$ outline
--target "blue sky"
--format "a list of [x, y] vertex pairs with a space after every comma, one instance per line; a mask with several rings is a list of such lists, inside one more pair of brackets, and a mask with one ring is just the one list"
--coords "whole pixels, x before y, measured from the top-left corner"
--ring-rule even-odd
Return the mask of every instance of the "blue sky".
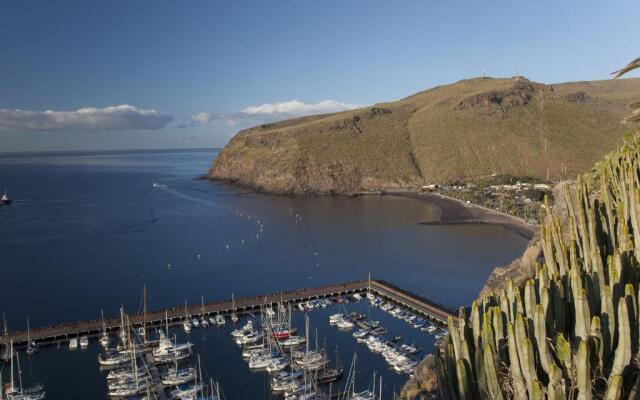
[[257, 1], [67, 0], [0, 0], [0, 151], [197, 147], [221, 147], [237, 130], [252, 124], [309, 113], [332, 111], [401, 98], [421, 90], [485, 73], [495, 77], [514, 76], [517, 70], [529, 79], [547, 83], [608, 78], [610, 73], [640, 54], [640, 1], [603, 2], [599, 1], [424, 1], [327, 0]]

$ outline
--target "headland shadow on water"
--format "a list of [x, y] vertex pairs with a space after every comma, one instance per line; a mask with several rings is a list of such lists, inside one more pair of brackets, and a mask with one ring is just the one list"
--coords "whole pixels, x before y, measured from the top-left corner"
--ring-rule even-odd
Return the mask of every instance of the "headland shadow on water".
[[384, 195], [403, 197], [425, 202], [439, 209], [440, 213], [440, 217], [435, 220], [418, 222], [422, 225], [462, 225], [466, 224], [473, 225], [498, 225], [510, 230], [529, 240], [533, 238], [537, 231], [536, 227], [519, 218], [503, 213], [483, 207], [472, 204], [466, 204], [459, 200], [444, 196], [436, 193], [428, 192], [421, 193], [406, 191], [395, 191], [393, 192], [385, 192]]
[[427, 221], [418, 221], [419, 225], [497, 225], [514, 232], [528, 240], [532, 239], [537, 232], [537, 228], [521, 219], [511, 215], [473, 204], [467, 204], [459, 200], [436, 193], [430, 192], [418, 192], [407, 190], [366, 192], [343, 194], [333, 193], [322, 195], [315, 193], [304, 194], [282, 193], [273, 193], [241, 183], [235, 180], [214, 178], [203, 175], [196, 179], [209, 180], [219, 185], [226, 185], [241, 188], [245, 192], [235, 193], [236, 195], [259, 194], [290, 197], [325, 196], [359, 197], [364, 196], [391, 196], [407, 198], [427, 203], [436, 210], [440, 217]]

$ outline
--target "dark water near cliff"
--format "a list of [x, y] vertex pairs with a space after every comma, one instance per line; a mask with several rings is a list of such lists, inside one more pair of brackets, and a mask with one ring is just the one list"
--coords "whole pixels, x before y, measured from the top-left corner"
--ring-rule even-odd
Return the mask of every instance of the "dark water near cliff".
[[[11, 328], [23, 328], [28, 315], [33, 326], [98, 317], [101, 308], [108, 314], [115, 314], [121, 304], [130, 311], [138, 311], [143, 283], [149, 289], [150, 309], [199, 302], [201, 294], [206, 301], [255, 294], [363, 278], [369, 274], [453, 307], [470, 302], [476, 295], [493, 266], [503, 264], [521, 254], [527, 240], [498, 226], [430, 226], [417, 223], [433, 218], [437, 211], [418, 201], [395, 197], [321, 198], [274, 197], [251, 193], [235, 187], [192, 179], [206, 171], [216, 150], [67, 154], [0, 157], [0, 189], [7, 188], [15, 201], [11, 207], [0, 207], [0, 310], [6, 312]], [[23, 377], [46, 383], [50, 399], [105, 398], [105, 381], [97, 369], [98, 346], [93, 345], [85, 352], [50, 349], [23, 363]], [[268, 398], [268, 383], [264, 374], [251, 374], [225, 331], [210, 329], [206, 333], [196, 330], [189, 339], [196, 342], [206, 373], [218, 379], [228, 399]], [[389, 372], [381, 357], [371, 354], [348, 335], [329, 328], [327, 317], [334, 309], [311, 313], [312, 326], [331, 349], [339, 344], [341, 357], [346, 365], [357, 349], [363, 386], [375, 370], [383, 373], [386, 391], [399, 390], [404, 378]], [[428, 350], [432, 345], [432, 338], [408, 328], [404, 323], [372, 310], [393, 335], [401, 335]], [[152, 188], [154, 181], [164, 186]]]

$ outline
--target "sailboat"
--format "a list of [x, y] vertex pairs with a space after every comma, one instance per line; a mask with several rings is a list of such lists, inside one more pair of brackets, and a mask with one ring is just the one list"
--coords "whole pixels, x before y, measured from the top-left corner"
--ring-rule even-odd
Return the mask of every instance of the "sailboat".
[[294, 357], [296, 358], [295, 363], [304, 370], [317, 370], [325, 366], [326, 360], [323, 353], [317, 350], [317, 341], [316, 344], [316, 350], [312, 351], [309, 347], [309, 318], [308, 313], [305, 317], [305, 334], [306, 348], [303, 353], [297, 352], [293, 352]]
[[194, 380], [197, 378], [197, 374], [195, 368], [191, 367], [179, 369], [178, 364], [178, 358], [174, 352], [174, 367], [169, 369], [166, 375], [162, 376], [162, 384], [169, 386], [175, 386], [189, 382]]
[[142, 326], [138, 328], [138, 334], [143, 340], [146, 344], [146, 332], [147, 334], [146, 328], [147, 300], [147, 292], [146, 285], [144, 285], [143, 288], [143, 319]]
[[[177, 386], [177, 388], [171, 391], [170, 396], [171, 399], [196, 399], [201, 398], [204, 387], [202, 383], [202, 378], [200, 357], [198, 355], [198, 373], [194, 383], [190, 385], [186, 384]], [[200, 380], [197, 380], [199, 376]]]
[[[130, 357], [131, 365], [131, 370], [134, 376], [130, 379], [126, 379], [123, 381], [114, 381], [108, 383], [109, 391], [108, 389], [108, 394], [113, 397], [125, 397], [137, 395], [146, 391], [149, 385], [148, 374], [141, 376], [138, 373], [139, 370], [137, 365], [138, 353], [135, 347], [135, 343], [130, 336], [131, 335], [130, 330], [127, 330], [129, 349], [125, 352], [121, 352], [122, 355], [126, 355]], [[131, 325], [127, 317], [127, 326]]]
[[[336, 349], [336, 364], [335, 368], [328, 368], [328, 360], [327, 362], [322, 370], [317, 377], [317, 382], [320, 384], [325, 384], [335, 382], [341, 379], [343, 375], [343, 369], [340, 364], [337, 348]], [[325, 357], [327, 359], [326, 350], [326, 344], [324, 349]]]
[[[343, 394], [340, 398], [340, 400], [376, 400], [375, 389], [376, 377], [374, 371], [373, 382], [373, 386], [372, 390], [367, 389], [367, 390], [359, 392], [355, 392], [355, 381], [357, 373], [357, 369], [356, 365], [357, 361], [357, 353], [354, 353], [348, 376], [346, 385]], [[380, 391], [382, 390], [380, 386]]]
[[189, 320], [188, 310], [187, 307], [187, 303], [185, 299], [185, 318], [183, 322], [183, 328], [186, 333], [190, 333], [192, 329], [192, 326]]
[[107, 332], [105, 319], [104, 318], [104, 314], [102, 309], [101, 311], [102, 329], [102, 333], [100, 339], [100, 344], [105, 348], [107, 348], [109, 344], [109, 336]]
[[231, 320], [234, 324], [238, 322], [238, 317], [236, 313], [235, 300], [233, 292], [232, 295], [232, 306], [233, 312], [231, 315]]
[[28, 316], [27, 318], [27, 343], [26, 354], [29, 356], [34, 355], [37, 350], [37, 346], [35, 342], [31, 340], [30, 333], [30, 322]]
[[201, 324], [203, 328], [208, 328], [209, 324], [209, 322], [205, 316], [204, 299], [202, 295], [201, 298]]
[[[15, 357], [11, 357], [10, 364], [10, 383], [6, 386], [5, 391], [7, 400], [40, 400], [45, 398], [45, 394], [44, 385], [39, 384], [24, 388], [21, 379], [22, 374], [20, 366], [19, 356], [16, 352]], [[18, 375], [19, 386], [16, 388], [14, 374], [14, 358], [16, 359]], [[10, 343], [10, 349], [12, 355], [13, 353], [13, 340]]]

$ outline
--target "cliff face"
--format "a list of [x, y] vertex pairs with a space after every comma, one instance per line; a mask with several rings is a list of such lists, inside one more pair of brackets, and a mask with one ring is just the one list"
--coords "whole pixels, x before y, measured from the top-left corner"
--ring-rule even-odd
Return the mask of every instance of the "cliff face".
[[300, 118], [256, 127], [239, 132], [216, 157], [208, 176], [213, 179], [230, 181], [271, 193], [307, 193], [326, 194], [386, 190], [454, 180], [470, 181], [493, 173], [556, 179], [586, 171], [604, 154], [615, 147], [626, 127], [620, 122], [627, 113], [626, 108], [640, 89], [640, 79], [543, 85], [522, 79], [480, 79], [466, 80], [428, 90], [398, 101], [346, 112]]

